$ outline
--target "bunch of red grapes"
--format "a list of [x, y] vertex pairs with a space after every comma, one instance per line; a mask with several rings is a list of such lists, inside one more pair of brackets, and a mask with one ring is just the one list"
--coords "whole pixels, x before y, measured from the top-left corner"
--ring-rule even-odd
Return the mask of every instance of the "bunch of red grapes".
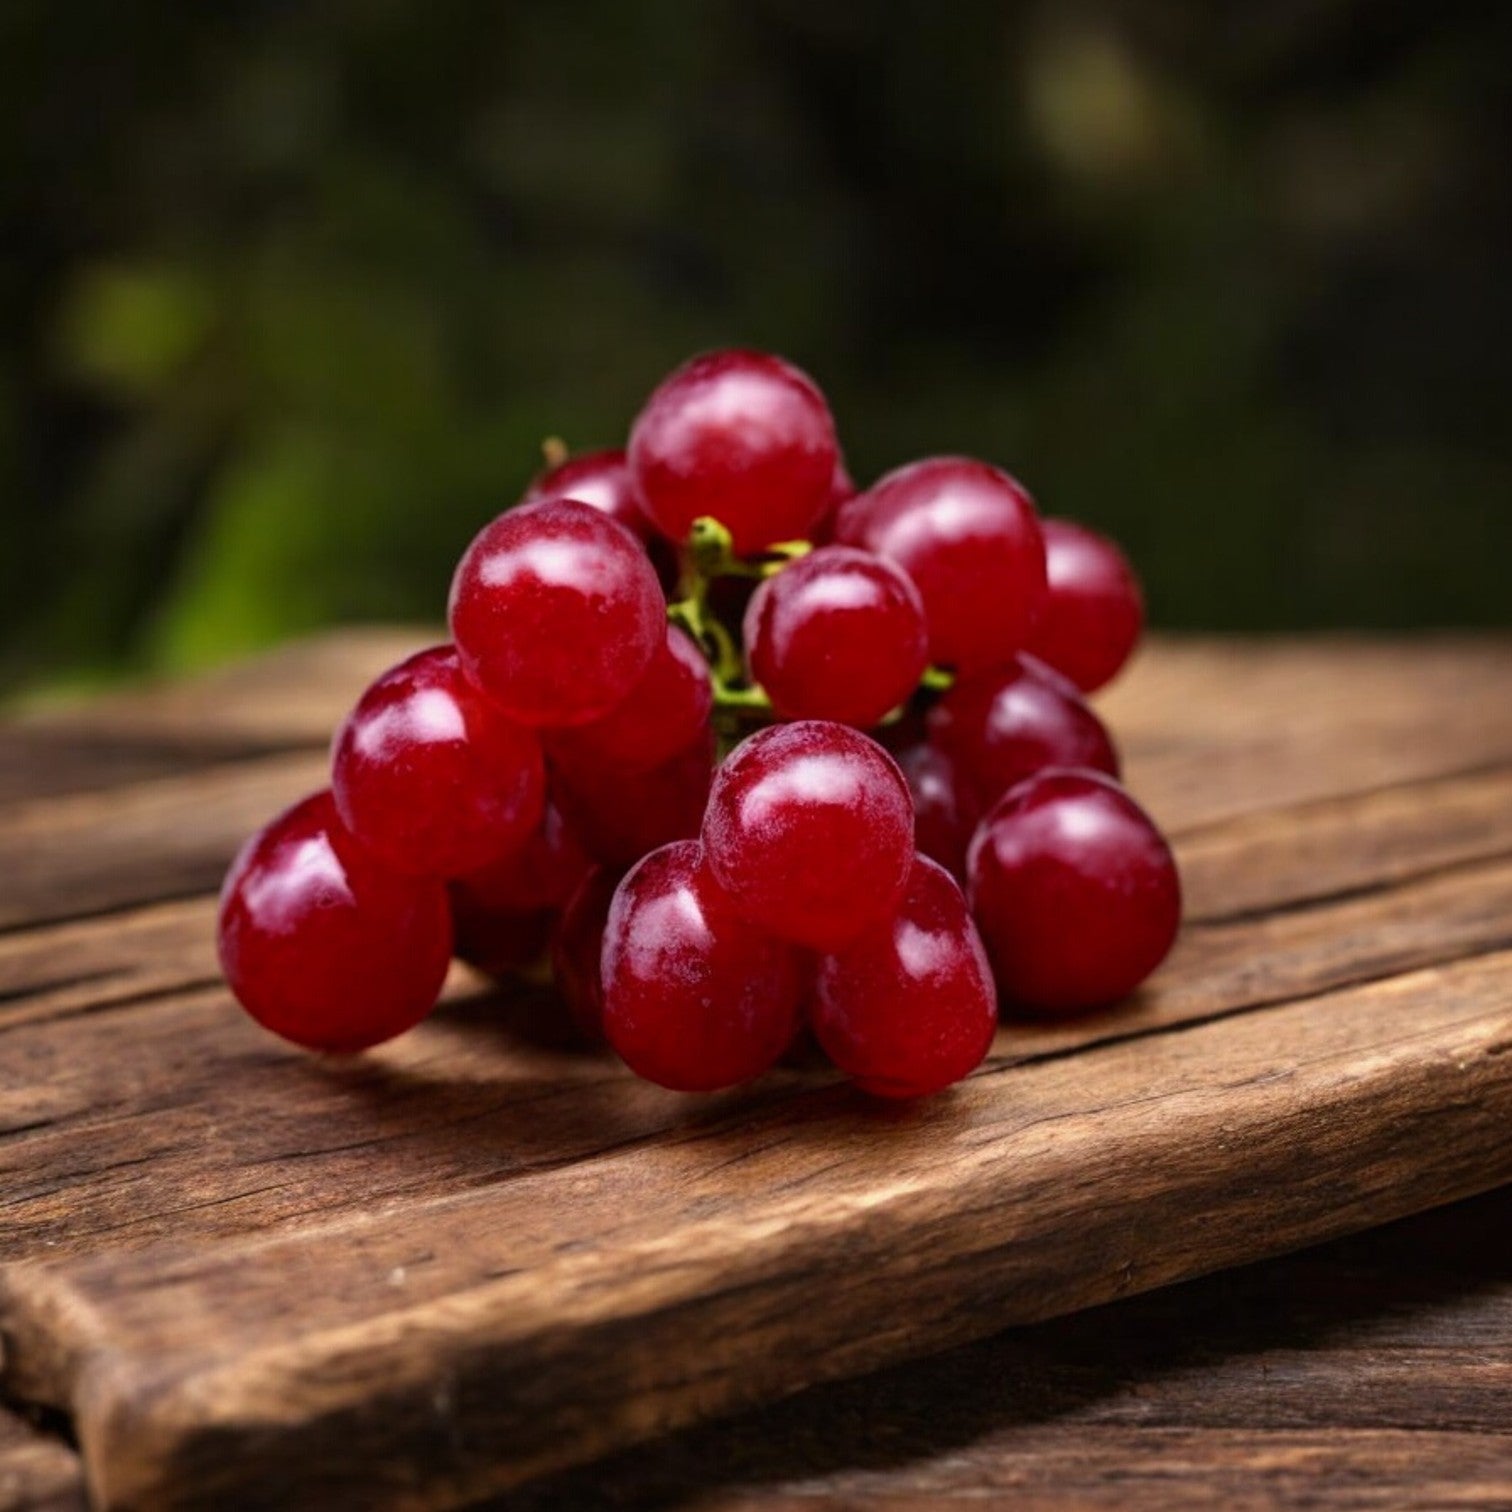
[[934, 1092], [967, 1075], [988, 1053], [999, 1010], [1055, 1015], [1111, 1003], [1130, 993], [1167, 955], [1180, 921], [1179, 879], [1166, 841], [1120, 785], [1114, 744], [1083, 697], [1124, 665], [1143, 626], [1140, 588], [1116, 545], [1083, 527], [1039, 517], [1026, 490], [996, 467], [954, 456], [914, 462], [857, 493], [846, 474], [826, 398], [806, 375], [773, 355], [727, 350], [695, 358], [661, 383], [633, 425], [627, 450], [556, 459], [519, 504], [482, 529], [459, 563], [450, 595], [451, 643], [415, 655], [370, 686], [335, 736], [331, 786], [278, 818], [245, 846], [225, 881], [220, 919], [220, 959], [238, 1000], [266, 1028], [311, 1049], [355, 1052], [408, 1030], [435, 1006], [453, 954], [493, 975], [529, 970], [547, 956], [574, 1018], [643, 1077], [681, 1091], [731, 1087], [772, 1067], [806, 1024], [833, 1063], [871, 1093], [904, 1097]]

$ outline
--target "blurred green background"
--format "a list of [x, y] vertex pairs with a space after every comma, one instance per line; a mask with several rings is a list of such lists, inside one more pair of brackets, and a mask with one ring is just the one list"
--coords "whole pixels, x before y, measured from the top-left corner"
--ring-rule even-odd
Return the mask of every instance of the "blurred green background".
[[0, 686], [11, 691], [210, 662], [334, 620], [440, 616], [452, 561], [478, 525], [519, 494], [549, 433], [578, 446], [616, 443], [650, 384], [693, 349], [739, 342], [783, 351], [828, 388], [858, 478], [931, 450], [980, 453], [1021, 475], [1047, 510], [1093, 521], [1123, 539], [1146, 577], [1157, 622], [1182, 627], [1505, 625], [1512, 621], [1512, 295], [1509, 291], [1512, 6], [1374, 0], [866, 3], [861, 0], [540, 0], [536, 3], [17, 0], [0, 10], [0, 331]]

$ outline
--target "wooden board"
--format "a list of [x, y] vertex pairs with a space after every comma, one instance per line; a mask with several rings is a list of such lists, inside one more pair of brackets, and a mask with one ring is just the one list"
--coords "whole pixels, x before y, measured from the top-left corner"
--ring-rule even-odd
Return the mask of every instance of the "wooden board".
[[244, 829], [319, 779], [323, 733], [364, 679], [409, 641], [349, 636], [235, 675], [12, 726], [1, 769], [25, 771], [27, 749], [95, 749], [0, 812], [0, 1321], [5, 1389], [70, 1413], [101, 1506], [286, 1505], [323, 1494], [394, 1506], [456, 1505], [684, 1423], [926, 1351], [1389, 1219], [1512, 1179], [1512, 646], [1487, 642], [1162, 645], [1108, 702], [1136, 789], [1178, 834], [1194, 921], [1157, 985], [1126, 1008], [1070, 1027], [1005, 1030], [987, 1069], [959, 1092], [917, 1110], [878, 1110], [816, 1070], [784, 1071], [749, 1093], [688, 1100], [634, 1083], [608, 1063], [561, 1047], [543, 994], [490, 994], [459, 973], [449, 1005], [417, 1033], [352, 1065], [315, 1063], [268, 1041], [233, 1010], [214, 976], [209, 888]]
[[1163, 1512], [1171, 1508], [1306, 1509], [1505, 1508], [1512, 1495], [1512, 1188], [1312, 1250], [1018, 1330], [917, 1363], [804, 1394], [759, 1413], [675, 1435], [542, 1483], [506, 1502], [510, 1512], [671, 1512], [849, 1512], [948, 1507]]
[[[1512, 1187], [1305, 1252], [992, 1337], [933, 1358], [800, 1394], [768, 1409], [668, 1436], [511, 1494], [497, 1512], [881, 1512], [945, 1506], [1164, 1512], [1170, 1508], [1302, 1509], [1503, 1508], [1512, 1473]], [[11, 1512], [77, 1512], [83, 1506], [82, 1469], [72, 1452], [28, 1425], [0, 1413], [0, 1506]]]

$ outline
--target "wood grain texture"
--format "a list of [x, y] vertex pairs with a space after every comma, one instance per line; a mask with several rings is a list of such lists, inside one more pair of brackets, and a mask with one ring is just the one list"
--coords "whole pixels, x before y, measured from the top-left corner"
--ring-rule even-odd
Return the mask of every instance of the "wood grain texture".
[[8, 879], [0, 901], [0, 929], [118, 909], [141, 901], [192, 895], [216, 888], [229, 858], [244, 837], [298, 797], [324, 784], [327, 763], [321, 752], [269, 756], [100, 791], [78, 792], [10, 805], [0, 826], [0, 871]]
[[[215, 977], [210, 888], [245, 829], [320, 780], [313, 742], [367, 676], [411, 639], [349, 637], [201, 684], [28, 719], [21, 732], [193, 749], [178, 767], [107, 769], [0, 807], [0, 1302], [5, 1388], [71, 1413], [104, 1506], [286, 1505], [356, 1496], [371, 1506], [452, 1506], [687, 1423], [925, 1351], [1380, 1222], [1512, 1177], [1512, 777], [1512, 647], [1502, 644], [1161, 647], [1114, 697], [1137, 790], [1177, 831], [1193, 922], [1158, 982], [1129, 1006], [1071, 1025], [1006, 1028], [987, 1070], [954, 1095], [920, 1110], [877, 1110], [810, 1067], [785, 1070], [746, 1094], [687, 1100], [632, 1081], [605, 1060], [566, 1048], [545, 993], [492, 991], [459, 971], [444, 1009], [412, 1036], [352, 1063], [315, 1062], [268, 1040], [237, 1014]], [[1048, 1440], [1037, 1448], [1047, 1478], [1071, 1472]], [[1238, 1423], [1200, 1425], [1239, 1455]]]
[[1318, 637], [1297, 640], [1162, 642], [1098, 702], [1126, 754], [1129, 783], [1176, 830], [1299, 802], [1340, 797], [1504, 763], [1512, 733], [1512, 670], [1506, 641], [1443, 638], [1400, 641]]
[[899, 1492], [882, 1477], [859, 1476], [839, 1488], [797, 1488], [781, 1496], [722, 1499], [705, 1505], [713, 1512], [853, 1512], [856, 1508], [885, 1507], [888, 1512], [927, 1512], [938, 1507], [1044, 1509], [1223, 1509], [1328, 1508], [1367, 1512], [1402, 1512], [1403, 1508], [1506, 1507], [1508, 1442], [1465, 1434], [1331, 1430], [1260, 1434], [1239, 1429], [1159, 1429], [1103, 1432], [1087, 1443], [1061, 1433], [1023, 1434], [1010, 1456], [982, 1461], [970, 1456], [941, 1467], [915, 1490]]
[[[263, 1036], [235, 1012], [216, 983], [212, 900], [192, 900], [0, 936], [0, 1047], [29, 1074], [0, 1088], [0, 1126], [14, 1132], [0, 1148], [0, 1173], [11, 1183], [0, 1257], [59, 1247], [90, 1248], [106, 1233], [113, 1247], [164, 1237], [232, 1233], [393, 1196], [472, 1184], [592, 1155], [607, 1146], [706, 1123], [728, 1105], [745, 1113], [815, 1082], [814, 1076], [786, 1073], [735, 1099], [683, 1099], [626, 1079], [598, 1057], [563, 1052], [538, 1033], [551, 1004], [539, 994], [488, 993], [459, 972], [450, 1007], [415, 1034], [356, 1063], [316, 1062]], [[993, 1062], [1001, 1066], [1225, 1015], [1512, 944], [1512, 863], [1474, 863], [1293, 910], [1191, 927], [1155, 992], [1120, 1010], [1059, 1027], [1021, 1025], [1000, 1036]], [[1241, 876], [1265, 875], [1267, 848], [1235, 843], [1223, 851]], [[1359, 849], [1393, 856], [1378, 830], [1356, 826]]]
[[16, 738], [45, 739], [60, 747], [69, 744], [130, 750], [141, 747], [254, 751], [301, 746], [320, 749], [328, 745], [332, 729], [368, 681], [415, 650], [446, 638], [442, 627], [394, 627], [332, 632], [188, 679], [149, 684], [86, 700], [61, 702], [24, 711], [8, 727]]
[[997, 1336], [925, 1361], [807, 1392], [762, 1412], [679, 1433], [582, 1470], [546, 1479], [500, 1503], [501, 1512], [720, 1512], [948, 1505], [1319, 1508], [1504, 1507], [1512, 1484], [1512, 1189], [1262, 1265], [1247, 1267]]
[[[407, 1477], [427, 1466], [426, 1500], [460, 1500], [703, 1414], [872, 1366], [927, 1341], [940, 1345], [1307, 1242], [1512, 1177], [1512, 1152], [1501, 1137], [1512, 1100], [1512, 1010], [1484, 1005], [1512, 1002], [1512, 955], [1505, 953], [1318, 1000], [980, 1076], [953, 1099], [899, 1120], [830, 1090], [684, 1134], [513, 1179], [463, 1197], [415, 1201], [280, 1237], [7, 1267], [3, 1311], [17, 1390], [69, 1402], [106, 1505], [210, 1504], [237, 1489], [268, 1506], [320, 1489], [307, 1478], [337, 1443], [360, 1464], [374, 1503], [408, 1504]], [[1118, 1181], [1090, 1179], [1113, 1163]]]

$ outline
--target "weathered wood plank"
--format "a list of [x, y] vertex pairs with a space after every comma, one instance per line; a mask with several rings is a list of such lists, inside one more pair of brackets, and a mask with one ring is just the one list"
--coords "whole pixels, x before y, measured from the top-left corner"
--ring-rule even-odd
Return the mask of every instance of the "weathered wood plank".
[[412, 652], [446, 637], [443, 627], [362, 627], [330, 631], [188, 679], [140, 685], [100, 696], [27, 710], [13, 724], [23, 732], [129, 746], [141, 742], [198, 744], [211, 735], [220, 742], [240, 742], [246, 749], [326, 745], [333, 727], [368, 681]]
[[241, 841], [282, 808], [328, 781], [325, 753], [300, 753], [265, 757], [101, 792], [76, 793], [11, 806], [0, 822], [0, 929], [79, 916], [214, 889]]
[[1512, 751], [1512, 640], [1419, 639], [1404, 641], [1311, 637], [1305, 639], [1158, 641], [1099, 702], [1126, 755], [1128, 782], [1166, 825], [1178, 830], [1268, 809], [1408, 783], [1505, 762]]
[[[245, 831], [324, 778], [323, 738], [364, 680], [416, 642], [399, 634], [342, 638], [186, 687], [151, 690], [0, 731], [0, 781], [24, 796], [0, 809], [0, 1158], [0, 1256], [11, 1337], [0, 1373], [8, 1387], [69, 1404], [107, 1503], [128, 1506], [350, 1493], [391, 1505], [445, 1505], [685, 1421], [907, 1353], [1349, 1228], [1504, 1179], [1512, 971], [1512, 643], [1159, 646], [1108, 701], [1137, 791], [1178, 834], [1194, 921], [1156, 988], [1121, 1010], [1073, 1025], [1005, 1030], [987, 1075], [932, 1108], [887, 1114], [810, 1071], [785, 1070], [753, 1093], [700, 1102], [671, 1097], [554, 1042], [542, 994], [486, 995], [460, 975], [452, 1004], [414, 1035], [354, 1064], [315, 1063], [260, 1036], [215, 984], [209, 890]], [[1220, 1436], [1253, 1426], [1242, 1414], [1203, 1417], [1196, 1387], [1163, 1418], [1110, 1389], [1097, 1432], [1173, 1427]], [[1376, 1341], [1374, 1404], [1401, 1403], [1449, 1359]], [[780, 1488], [782, 1496], [871, 1497], [860, 1483]], [[1043, 1437], [1022, 1450], [1050, 1468], [1075, 1451]], [[1482, 1411], [1506, 1386], [1493, 1369], [1475, 1387]], [[1306, 1370], [1281, 1349], [1268, 1364], [1273, 1379]], [[25, 767], [52, 754], [57, 773], [27, 785]], [[1345, 1416], [1356, 1428], [1396, 1432], [1397, 1422]]]
[[4, 1275], [8, 1369], [19, 1390], [72, 1404], [95, 1485], [107, 1506], [210, 1505], [237, 1487], [267, 1506], [315, 1489], [306, 1477], [336, 1447], [372, 1505], [418, 1505], [412, 1478], [426, 1466], [426, 1505], [444, 1505], [699, 1416], [975, 1336], [1375, 1222], [1512, 1177], [1512, 1151], [1500, 1136], [1512, 1108], [1512, 954], [1506, 953], [1250, 1015], [981, 1076], [944, 1102], [902, 1114], [877, 1112], [840, 1089], [807, 1094], [765, 1114], [743, 1115], [458, 1198], [410, 1204], [325, 1227], [203, 1249], [156, 1246], [122, 1257], [8, 1267]]
[[[206, 1237], [294, 1221], [312, 1211], [494, 1180], [545, 1164], [583, 1158], [614, 1144], [699, 1125], [724, 1106], [784, 1098], [827, 1079], [823, 1073], [784, 1071], [733, 1101], [686, 1100], [628, 1079], [604, 1058], [574, 1052], [541, 1032], [560, 1012], [545, 994], [517, 990], [482, 996], [476, 979], [457, 973], [452, 1004], [415, 1033], [358, 1061], [316, 1061], [267, 1037], [242, 1017], [217, 983], [211, 900], [197, 900], [0, 937], [0, 1069], [0, 1127], [0, 1258], [48, 1247], [126, 1246], [171, 1233]], [[1472, 865], [1305, 909], [1190, 928], [1153, 988], [1119, 1010], [1062, 1024], [1018, 1024], [1000, 1033], [992, 1063], [1002, 1066], [1301, 997], [1512, 944], [1512, 861]], [[1232, 875], [1247, 876], [1254, 851], [1240, 844], [1224, 850]]]
[[[890, 1508], [941, 1483], [940, 1465], [974, 1464], [968, 1483], [986, 1493], [1063, 1441], [1068, 1451], [1098, 1456], [1101, 1429], [1120, 1430], [1099, 1477], [1121, 1486], [1120, 1463], [1159, 1458], [1125, 1449], [1132, 1430], [1226, 1429], [1283, 1436], [1300, 1431], [1358, 1444], [1369, 1441], [1339, 1429], [1505, 1435], [1512, 1426], [1512, 1369], [1505, 1346], [1512, 1326], [1512, 1188], [1328, 1245], [1027, 1327], [902, 1367], [811, 1390], [761, 1412], [688, 1430], [516, 1492], [502, 1505], [510, 1512], [672, 1512], [683, 1507], [771, 1509], [833, 1497], [854, 1508]], [[1341, 1483], [1313, 1477], [1297, 1493], [1310, 1505], [1353, 1489], [1353, 1474], [1406, 1508], [1443, 1494], [1444, 1505], [1474, 1504], [1475, 1462], [1430, 1482], [1431, 1455], [1415, 1473], [1385, 1480], [1364, 1464]], [[1182, 1491], [1215, 1507], [1280, 1492], [1258, 1461], [1219, 1459], [1200, 1471], [1171, 1462]], [[1048, 1479], [1034, 1488], [1051, 1507], [1081, 1506], [1086, 1487]]]
[[1505, 690], [1512, 671], [1512, 636], [1452, 635], [1375, 636], [1311, 634], [1268, 637], [1153, 637], [1125, 675], [1097, 697], [1099, 708], [1134, 748], [1173, 749], [1189, 744], [1229, 745], [1258, 730], [1309, 738], [1320, 730], [1383, 730], [1421, 721], [1428, 710], [1485, 729], [1506, 731], [1507, 710], [1490, 705], [1489, 695]]
[[148, 736], [135, 740], [87, 735], [69, 731], [37, 730], [12, 725], [0, 727], [0, 806], [74, 793], [96, 791], [165, 778], [258, 754], [267, 754], [241, 741], [220, 741], [209, 735], [201, 742], [165, 741]]
[[1482, 772], [1422, 781], [1237, 817], [1189, 830], [1177, 838], [1189, 922], [1219, 920], [1396, 884], [1436, 870], [1512, 855], [1512, 767], [1511, 763]]
[[0, 933], [0, 1034], [51, 1019], [77, 1014], [95, 1014], [127, 1006], [140, 998], [213, 983], [220, 979], [215, 944], [216, 900], [204, 896], [97, 917]]
[[1015, 1437], [1012, 1453], [985, 1459], [965, 1453], [931, 1465], [929, 1474], [911, 1478], [906, 1490], [891, 1486], [885, 1472], [861, 1473], [820, 1487], [797, 1486], [774, 1495], [750, 1492], [699, 1500], [701, 1512], [851, 1512], [876, 1506], [890, 1512], [927, 1512], [942, 1507], [1008, 1506], [1033, 1512], [1064, 1512], [1067, 1508], [1135, 1512], [1223, 1508], [1227, 1512], [1275, 1512], [1279, 1509], [1338, 1509], [1342, 1512], [1402, 1512], [1403, 1508], [1506, 1508], [1512, 1436], [1429, 1432], [1352, 1430], [1273, 1432], [1176, 1428], [1074, 1435], [1053, 1430], [1026, 1430]]
[[0, 726], [0, 805], [71, 793], [96, 791], [183, 774], [222, 763], [295, 749], [324, 750], [335, 724], [360, 689], [382, 669], [443, 632], [377, 629], [331, 632], [188, 680], [132, 686], [81, 702], [70, 700], [13, 713]]
[[0, 1407], [0, 1507], [7, 1512], [85, 1512], [87, 1504], [84, 1490], [82, 1461], [76, 1452]]

